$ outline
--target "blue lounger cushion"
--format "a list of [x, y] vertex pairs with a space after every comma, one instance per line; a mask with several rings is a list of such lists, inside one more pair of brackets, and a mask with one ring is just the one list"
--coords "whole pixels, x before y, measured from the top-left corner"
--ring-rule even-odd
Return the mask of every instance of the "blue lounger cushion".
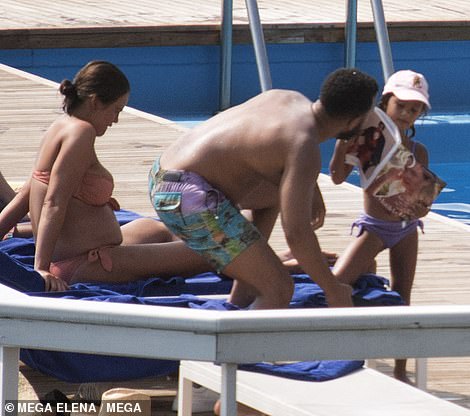
[[[154, 278], [123, 284], [76, 283], [67, 292], [45, 292], [43, 280], [39, 274], [33, 270], [34, 258], [34, 243], [32, 239], [13, 239], [0, 242], [0, 283], [32, 296], [153, 305], [205, 309], [234, 310], [238, 308], [223, 299], [204, 298], [202, 295], [229, 293], [232, 285], [232, 280], [212, 273], [203, 273], [190, 278], [175, 277], [168, 279]], [[166, 360], [155, 360], [64, 352], [22, 349], [21, 360], [27, 365], [44, 373], [69, 382], [93, 382], [126, 380], [145, 377], [166, 375], [177, 371], [179, 362]], [[283, 374], [294, 371], [298, 376], [317, 381], [343, 375], [345, 371], [352, 371], [363, 362], [317, 362], [300, 363], [301, 368], [271, 366], [261, 363], [253, 368], [256, 371], [268, 371], [272, 373]], [[357, 305], [403, 305], [400, 295], [387, 289], [387, 279], [371, 274], [362, 277], [354, 289], [354, 300]], [[290, 304], [291, 308], [327, 307], [322, 289], [306, 275], [294, 275], [294, 295]], [[138, 215], [128, 211], [120, 211], [115, 214], [121, 224], [138, 217]]]

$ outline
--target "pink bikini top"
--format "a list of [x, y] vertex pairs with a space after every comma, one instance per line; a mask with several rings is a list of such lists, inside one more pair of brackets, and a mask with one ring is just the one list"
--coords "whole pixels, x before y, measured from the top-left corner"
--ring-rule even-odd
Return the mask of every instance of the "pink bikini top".
[[[110, 201], [114, 186], [113, 180], [111, 175], [103, 175], [86, 172], [79, 188], [73, 196], [74, 197], [89, 205], [98, 206], [106, 205]], [[49, 184], [50, 178], [50, 171], [41, 171], [35, 170], [32, 175], [33, 178], [45, 184]]]

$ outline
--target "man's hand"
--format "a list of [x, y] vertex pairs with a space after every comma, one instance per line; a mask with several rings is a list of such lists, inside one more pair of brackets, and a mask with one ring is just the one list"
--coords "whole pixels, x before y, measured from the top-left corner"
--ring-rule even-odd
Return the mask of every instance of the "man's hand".
[[312, 207], [312, 215], [311, 224], [314, 231], [320, 228], [324, 225], [324, 222], [326, 214], [326, 209], [323, 197], [320, 189], [317, 182], [315, 188], [315, 192]]
[[41, 270], [37, 270], [37, 271], [45, 281], [45, 291], [65, 291], [69, 289], [69, 287], [67, 283], [61, 279], [55, 276], [48, 271]]
[[339, 283], [335, 286], [333, 290], [331, 290], [327, 293], [325, 292], [327, 302], [329, 307], [353, 307], [352, 296], [352, 287], [349, 285], [337, 282]]

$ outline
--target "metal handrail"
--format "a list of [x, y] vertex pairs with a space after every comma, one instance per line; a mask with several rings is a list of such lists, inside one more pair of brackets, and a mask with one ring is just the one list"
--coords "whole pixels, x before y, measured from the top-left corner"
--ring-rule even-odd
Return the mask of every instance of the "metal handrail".
[[371, 0], [371, 4], [374, 18], [374, 24], [381, 61], [383, 73], [384, 80], [386, 81], [394, 71], [393, 64], [391, 49], [390, 44], [387, 27], [385, 19], [383, 7], [382, 0]]
[[[232, 38], [233, 33], [232, 29], [233, 23], [233, 0], [223, 0], [222, 5], [221, 49], [221, 64], [220, 85], [219, 110], [222, 111], [230, 107], [231, 97], [231, 78], [232, 56], [232, 49], [233, 45]], [[260, 83], [262, 92], [272, 88], [272, 84], [266, 47], [263, 34], [257, 1], [255, 0], [245, 0], [250, 28], [255, 54]]]
[[[371, 5], [373, 14], [374, 24], [381, 62], [384, 80], [385, 82], [394, 71], [393, 62], [390, 44], [383, 6], [382, 0], [371, 0]], [[354, 67], [356, 63], [357, 22], [357, 0], [347, 0], [347, 14], [345, 30], [346, 45], [345, 50], [345, 67]]]
[[348, 68], [354, 68], [356, 65], [356, 51], [357, 29], [357, 0], [347, 0], [347, 13], [345, 31], [345, 59], [344, 66]]
[[272, 88], [272, 83], [266, 47], [263, 34], [259, 12], [256, 0], [246, 0], [246, 4], [252, 38], [256, 59], [258, 72], [262, 91], [268, 90]]
[[[233, 31], [233, 0], [222, 0], [221, 53], [220, 89], [219, 104], [219, 110], [222, 111], [231, 106], [231, 94]], [[245, 0], [256, 61], [262, 92], [272, 88], [272, 82], [264, 37], [258, 7], [256, 0]], [[374, 18], [374, 24], [381, 62], [385, 82], [394, 71], [392, 55], [384, 13], [382, 0], [370, 0]], [[344, 66], [353, 68], [356, 64], [357, 26], [357, 0], [347, 0], [347, 14], [345, 30], [345, 59]]]
[[219, 110], [225, 110], [230, 106], [231, 88], [232, 51], [232, 31], [233, 9], [233, 0], [223, 0], [222, 7], [221, 47], [221, 60], [220, 79]]

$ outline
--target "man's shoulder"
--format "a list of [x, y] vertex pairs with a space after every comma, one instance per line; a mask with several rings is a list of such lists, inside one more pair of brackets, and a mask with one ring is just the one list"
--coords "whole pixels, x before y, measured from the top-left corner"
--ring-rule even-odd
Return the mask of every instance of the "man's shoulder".
[[295, 90], [285, 89], [271, 89], [259, 94], [261, 95], [274, 97], [285, 98], [302, 98], [308, 100], [308, 99], [305, 95], [300, 92]]
[[300, 92], [298, 91], [286, 89], [270, 89], [262, 92], [248, 101], [263, 101], [280, 103], [297, 101], [298, 102], [311, 102], [308, 98]]

